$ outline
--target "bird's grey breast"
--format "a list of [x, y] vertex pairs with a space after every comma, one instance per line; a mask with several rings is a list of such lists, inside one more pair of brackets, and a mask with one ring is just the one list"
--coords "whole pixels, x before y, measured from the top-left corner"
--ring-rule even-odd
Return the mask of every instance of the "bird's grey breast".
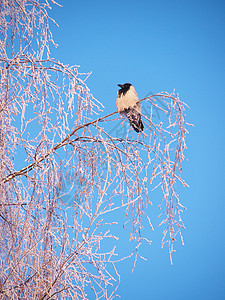
[[117, 100], [116, 103], [118, 111], [122, 113], [125, 110], [131, 108], [137, 108], [138, 110], [140, 109], [140, 105], [136, 103], [139, 101], [138, 96], [135, 90], [133, 89], [129, 89], [125, 94], [121, 93], [120, 94], [118, 90]]

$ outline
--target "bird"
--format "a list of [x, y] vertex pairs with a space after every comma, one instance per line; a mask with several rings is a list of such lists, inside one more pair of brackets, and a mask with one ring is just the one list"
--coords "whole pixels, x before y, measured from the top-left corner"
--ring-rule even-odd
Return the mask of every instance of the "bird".
[[127, 83], [123, 84], [117, 84], [120, 88], [117, 93], [116, 105], [117, 107], [118, 113], [121, 115], [125, 115], [128, 119], [130, 122], [130, 124], [136, 132], [140, 132], [143, 131], [144, 126], [141, 120], [141, 110], [138, 96], [135, 90], [135, 89], [131, 83]]

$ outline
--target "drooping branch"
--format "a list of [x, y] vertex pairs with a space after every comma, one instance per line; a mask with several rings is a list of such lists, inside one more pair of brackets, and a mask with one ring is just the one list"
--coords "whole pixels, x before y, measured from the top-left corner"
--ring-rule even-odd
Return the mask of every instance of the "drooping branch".
[[[94, 124], [100, 122], [113, 115], [117, 113], [117, 111], [115, 111], [105, 116], [98, 118], [94, 120], [78, 126], [65, 138], [58, 143], [58, 144], [53, 147], [47, 152], [32, 163], [25, 167], [21, 169], [20, 170], [8, 175], [7, 177], [3, 178], [2, 183], [5, 183], [11, 180], [17, 176], [23, 175], [28, 173], [29, 172], [36, 166], [43, 161], [50, 155], [52, 154], [58, 149], [65, 145], [65, 142], [69, 141], [70, 139], [78, 130]], [[165, 97], [165, 95], [160, 93], [158, 94], [152, 95], [148, 97], [142, 98], [139, 102], [156, 97]], [[151, 125], [155, 126], [152, 122], [152, 121], [147, 118]], [[158, 107], [157, 104], [156, 107]], [[157, 127], [156, 130], [158, 130]], [[146, 118], [144, 115], [143, 116]]]
[[116, 111], [114, 112], [109, 114], [103, 117], [101, 117], [97, 119], [86, 123], [82, 125], [77, 126], [70, 134], [59, 143], [53, 147], [44, 155], [43, 155], [32, 163], [18, 171], [15, 172], [9, 175], [1, 181], [3, 182], [1, 183], [5, 183], [9, 181], [17, 176], [23, 175], [27, 173], [33, 169], [33, 167], [37, 165], [43, 161], [50, 155], [56, 151], [58, 149], [65, 145], [65, 142], [69, 141], [70, 139], [78, 130], [88, 126], [104, 120], [105, 119], [117, 113]]

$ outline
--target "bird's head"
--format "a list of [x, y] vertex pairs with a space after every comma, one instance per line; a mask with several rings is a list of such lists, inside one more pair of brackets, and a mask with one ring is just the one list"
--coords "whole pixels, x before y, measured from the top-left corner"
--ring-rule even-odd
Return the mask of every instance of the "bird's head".
[[129, 83], [124, 83], [126, 84], [121, 85], [123, 84], [119, 84], [117, 85], [121, 88], [118, 90], [118, 96], [120, 97], [122, 94], [123, 96], [131, 89], [129, 88], [133, 85]]
[[123, 84], [118, 84], [118, 85], [121, 89], [128, 90], [129, 90], [130, 86], [132, 86], [132, 84], [128, 83], [124, 83], [126, 84], [121, 85]]

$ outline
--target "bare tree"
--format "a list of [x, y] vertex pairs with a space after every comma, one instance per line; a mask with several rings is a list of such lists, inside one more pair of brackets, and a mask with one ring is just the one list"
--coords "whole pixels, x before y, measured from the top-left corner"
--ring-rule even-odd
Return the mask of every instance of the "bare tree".
[[[113, 233], [113, 214], [118, 209], [124, 216], [124, 223], [130, 222], [130, 239], [136, 242], [135, 250], [129, 255], [134, 255], [134, 266], [139, 253], [139, 247], [144, 241], [151, 242], [143, 233], [143, 219], [148, 220], [149, 230], [153, 228], [147, 212], [150, 204], [149, 191], [152, 187], [161, 187], [163, 198], [159, 201], [164, 227], [162, 245], [167, 243], [171, 260], [175, 238], [178, 233], [183, 243], [181, 231], [184, 226], [180, 215], [184, 207], [180, 202], [176, 189], [176, 184], [187, 185], [181, 177], [181, 164], [184, 159], [185, 137], [187, 132], [184, 114], [185, 105], [176, 94], [160, 93], [142, 99], [142, 117], [146, 128], [144, 133], [138, 135], [130, 129], [127, 121], [121, 121], [116, 112], [102, 117], [97, 116], [103, 111], [103, 105], [93, 97], [85, 82], [89, 74], [80, 74], [78, 66], [68, 66], [50, 57], [50, 42], [55, 46], [49, 26], [49, 22], [56, 22], [48, 16], [49, 4], [47, 0], [1, 0], [0, 28], [1, 32], [0, 53], [1, 64], [0, 99], [0, 223], [0, 299], [94, 299], [111, 299], [115, 297], [119, 279], [115, 262], [124, 258], [117, 257], [116, 246], [117, 236]], [[160, 112], [161, 116], [160, 120], [154, 119], [154, 111]], [[104, 243], [111, 238], [111, 243]], [[115, 131], [110, 129], [116, 125]]]

